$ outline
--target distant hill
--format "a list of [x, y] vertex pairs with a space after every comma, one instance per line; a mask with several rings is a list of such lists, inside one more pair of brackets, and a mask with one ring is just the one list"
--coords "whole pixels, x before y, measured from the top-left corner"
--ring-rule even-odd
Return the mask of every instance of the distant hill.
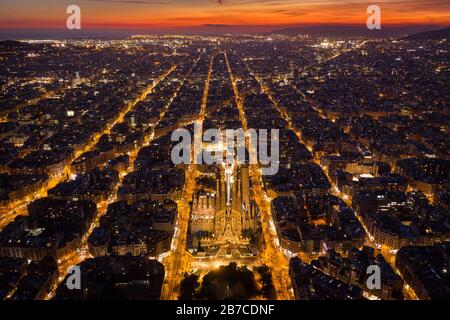
[[415, 26], [394, 26], [382, 27], [378, 30], [368, 30], [365, 25], [360, 25], [356, 26], [352, 25], [318, 25], [316, 26], [300, 26], [274, 30], [269, 34], [300, 35], [307, 35], [319, 37], [365, 37], [374, 38], [397, 37], [402, 37], [413, 34], [442, 28], [442, 26], [431, 25]]
[[450, 27], [449, 27], [442, 29], [423, 32], [411, 35], [406, 37], [406, 39], [411, 40], [433, 40], [450, 39]]
[[0, 41], [0, 46], [4, 47], [11, 46], [21, 46], [27, 44], [19, 41], [11, 40], [2, 40], [4, 41]]
[[0, 41], [0, 50], [1, 52], [19, 50], [23, 50], [31, 47], [28, 43], [17, 41], [10, 40], [6, 40], [4, 41]]

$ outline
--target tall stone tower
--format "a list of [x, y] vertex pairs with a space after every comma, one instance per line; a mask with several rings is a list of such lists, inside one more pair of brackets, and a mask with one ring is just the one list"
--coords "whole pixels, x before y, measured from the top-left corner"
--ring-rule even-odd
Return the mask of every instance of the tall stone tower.
[[219, 241], [239, 242], [245, 230], [254, 230], [257, 218], [253, 209], [250, 192], [250, 185], [248, 165], [244, 164], [240, 165], [236, 163], [231, 165], [227, 164], [223, 165], [219, 171], [217, 182], [216, 215], [214, 232]]
[[214, 229], [214, 221], [216, 210], [216, 194], [200, 191], [195, 194], [192, 205], [191, 224], [191, 232], [194, 233], [201, 231], [213, 233]]

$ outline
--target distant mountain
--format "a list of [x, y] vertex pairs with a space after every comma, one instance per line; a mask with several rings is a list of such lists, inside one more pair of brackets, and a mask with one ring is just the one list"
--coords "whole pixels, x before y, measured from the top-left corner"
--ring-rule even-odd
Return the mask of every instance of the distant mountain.
[[450, 39], [450, 27], [449, 27], [442, 29], [423, 32], [422, 32], [408, 36], [406, 39], [413, 40], [433, 40]]
[[370, 30], [364, 25], [317, 25], [315, 26], [303, 26], [280, 29], [272, 31], [270, 34], [298, 35], [306, 35], [320, 37], [365, 37], [374, 38], [397, 37], [401, 37], [421, 32], [433, 30], [443, 27], [441, 26], [431, 25], [411, 26], [393, 26], [381, 27], [381, 29]]

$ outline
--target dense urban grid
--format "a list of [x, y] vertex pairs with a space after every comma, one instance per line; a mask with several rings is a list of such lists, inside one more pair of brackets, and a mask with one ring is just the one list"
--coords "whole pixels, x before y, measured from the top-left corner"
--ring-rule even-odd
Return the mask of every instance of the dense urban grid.
[[[13, 300], [74, 299], [289, 299], [314, 300], [377, 299], [450, 299], [450, 89], [450, 43], [445, 40], [383, 39], [330, 39], [299, 36], [229, 36], [135, 36], [121, 40], [89, 40], [5, 41], [0, 43], [0, 231], [0, 298]], [[267, 163], [243, 161], [219, 164], [196, 163], [195, 141], [202, 133], [195, 128], [210, 129], [279, 129], [279, 171], [274, 175], [261, 174]], [[182, 128], [193, 134], [188, 163], [174, 164], [172, 132]], [[381, 269], [381, 288], [367, 287], [367, 267], [375, 265]], [[213, 154], [230, 151], [222, 143], [202, 141], [199, 148]], [[81, 268], [81, 290], [66, 285], [73, 265]], [[260, 149], [248, 138], [243, 145], [247, 156]]]

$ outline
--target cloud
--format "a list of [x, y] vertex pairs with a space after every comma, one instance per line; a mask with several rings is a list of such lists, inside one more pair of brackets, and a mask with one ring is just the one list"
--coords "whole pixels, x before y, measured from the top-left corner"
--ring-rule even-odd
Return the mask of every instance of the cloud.
[[221, 24], [205, 24], [201, 26], [208, 27], [215, 27], [219, 28], [230, 27], [235, 27], [235, 25]]
[[164, 5], [172, 3], [173, 2], [165, 1], [155, 1], [135, 0], [88, 0], [91, 2], [97, 2], [112, 3], [116, 3], [135, 4], [156, 5]]

